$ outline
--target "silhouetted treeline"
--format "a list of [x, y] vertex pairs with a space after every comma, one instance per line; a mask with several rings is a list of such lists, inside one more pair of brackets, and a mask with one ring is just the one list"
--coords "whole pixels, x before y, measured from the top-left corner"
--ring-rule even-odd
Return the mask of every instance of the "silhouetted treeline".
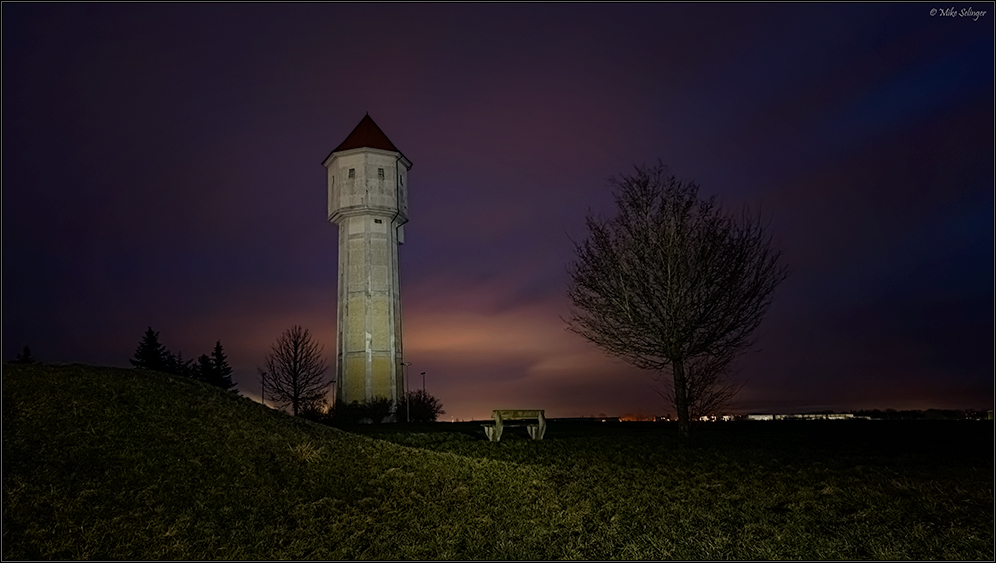
[[381, 423], [389, 419], [393, 412], [395, 421], [400, 423], [411, 422], [436, 422], [439, 415], [444, 414], [442, 404], [437, 398], [423, 390], [406, 393], [405, 399], [399, 402], [395, 408], [389, 398], [379, 397], [365, 403], [354, 402], [347, 404], [312, 403], [300, 412], [300, 416], [312, 421], [330, 425], [346, 424]]
[[987, 416], [985, 411], [946, 409], [906, 410], [885, 409], [885, 410], [873, 409], [875, 410], [865, 410], [851, 411], [857, 416], [863, 416], [871, 419], [890, 420], [952, 420], [983, 419]]
[[381, 423], [391, 415], [392, 403], [389, 398], [379, 397], [365, 403], [337, 404], [331, 405], [326, 402], [311, 405], [301, 413], [302, 417], [313, 421], [331, 425], [343, 424], [374, 423]]
[[206, 353], [198, 357], [196, 363], [191, 359], [184, 360], [182, 353], [173, 354], [163, 345], [159, 341], [159, 333], [149, 327], [135, 351], [134, 358], [130, 359], [131, 364], [137, 368], [160, 371], [194, 379], [228, 390], [233, 389], [235, 385], [231, 378], [232, 369], [229, 365], [220, 340], [216, 344], [210, 356]]
[[30, 347], [24, 346], [22, 352], [17, 354], [16, 355], [14, 360], [9, 360], [8, 363], [15, 364], [31, 364], [36, 363], [36, 361], [31, 354]]

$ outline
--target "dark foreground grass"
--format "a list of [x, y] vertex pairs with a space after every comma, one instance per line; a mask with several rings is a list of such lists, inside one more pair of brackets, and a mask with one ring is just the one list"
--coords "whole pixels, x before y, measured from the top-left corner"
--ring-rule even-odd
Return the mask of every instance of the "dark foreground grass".
[[569, 498], [610, 529], [613, 545], [604, 545], [608, 557], [632, 558], [749, 559], [993, 559], [993, 426], [991, 422], [958, 421], [917, 421], [892, 423], [881, 421], [706, 423], [694, 429], [692, 440], [686, 444], [676, 436], [676, 425], [653, 423], [550, 423], [545, 441], [533, 442], [522, 433], [503, 437], [500, 444], [485, 442], [479, 424], [453, 425], [453, 432], [392, 433], [387, 426], [354, 429], [397, 443], [461, 455], [547, 468], [561, 498]]
[[3, 559], [564, 559], [993, 559], [993, 425], [970, 422], [892, 424], [884, 422], [730, 423], [699, 427], [689, 445], [681, 443], [667, 424], [550, 424], [547, 439], [536, 443], [512, 432], [496, 445], [485, 441], [479, 425], [443, 424], [412, 427], [368, 426], [345, 432], [288, 417], [233, 394], [163, 374], [75, 365], [71, 366], [3, 366]]

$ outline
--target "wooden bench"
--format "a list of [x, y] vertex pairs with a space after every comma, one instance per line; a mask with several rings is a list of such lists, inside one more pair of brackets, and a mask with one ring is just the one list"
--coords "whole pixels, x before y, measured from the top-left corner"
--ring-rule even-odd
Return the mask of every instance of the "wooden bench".
[[[542, 440], [546, 429], [545, 410], [494, 410], [492, 416], [494, 422], [483, 424], [487, 436], [491, 442], [499, 442], [505, 427], [526, 427], [529, 436], [535, 440]], [[520, 422], [536, 420], [536, 423]], [[521, 421], [510, 423], [506, 421]]]

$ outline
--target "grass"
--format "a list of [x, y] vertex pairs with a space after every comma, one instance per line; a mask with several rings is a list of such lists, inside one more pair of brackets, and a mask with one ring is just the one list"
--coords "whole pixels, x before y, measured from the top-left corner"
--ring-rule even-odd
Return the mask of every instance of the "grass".
[[742, 423], [713, 424], [695, 428], [691, 443], [681, 443], [671, 425], [648, 423], [550, 423], [545, 440], [534, 443], [510, 429], [496, 445], [485, 441], [479, 424], [377, 425], [338, 430], [290, 417], [218, 389], [159, 373], [85, 366], [3, 366], [3, 559], [944, 559], [993, 559], [993, 424], [973, 421]]

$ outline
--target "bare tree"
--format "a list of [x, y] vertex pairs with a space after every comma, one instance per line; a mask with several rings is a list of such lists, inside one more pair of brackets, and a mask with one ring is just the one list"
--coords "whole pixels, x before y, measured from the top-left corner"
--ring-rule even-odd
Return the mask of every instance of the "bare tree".
[[740, 387], [728, 377], [733, 361], [753, 344], [752, 335], [767, 310], [773, 290], [787, 275], [786, 267], [779, 265], [780, 251], [772, 250], [770, 237], [759, 217], [745, 210], [737, 216], [723, 212], [715, 198], [700, 199], [696, 182], [681, 183], [660, 164], [649, 168], [637, 167], [632, 175], [610, 179], [619, 213], [611, 220], [587, 216], [588, 238], [577, 247], [568, 293], [573, 305], [567, 328], [589, 340], [609, 354], [673, 380], [673, 388], [666, 392], [678, 414], [680, 435], [688, 437], [692, 413], [704, 414], [730, 400]]
[[258, 369], [264, 395], [282, 407], [291, 406], [294, 416], [319, 403], [324, 399], [332, 381], [324, 381], [323, 375], [327, 367], [322, 355], [323, 349], [312, 339], [308, 330], [296, 325], [283, 333], [264, 360], [264, 367]]

